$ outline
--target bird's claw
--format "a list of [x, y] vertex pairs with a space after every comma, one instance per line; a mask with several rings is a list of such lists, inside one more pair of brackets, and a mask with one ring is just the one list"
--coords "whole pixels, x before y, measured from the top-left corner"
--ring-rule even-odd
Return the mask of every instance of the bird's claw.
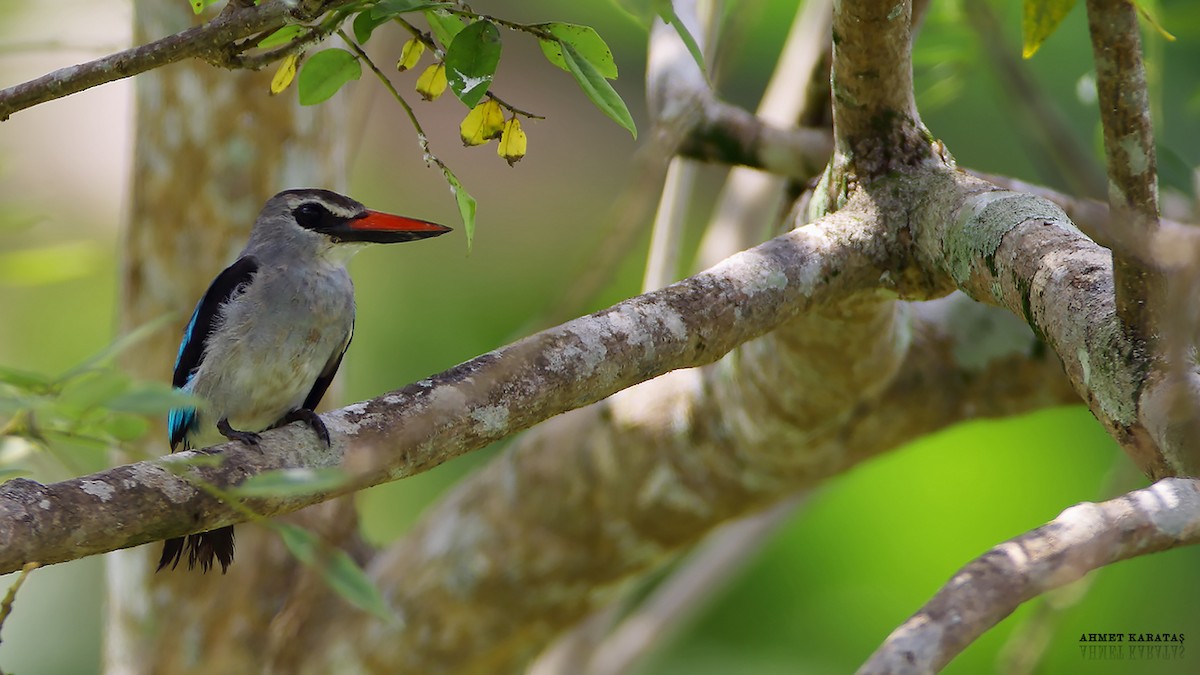
[[331, 445], [331, 442], [328, 430], [320, 416], [311, 409], [303, 408], [299, 408], [289, 413], [277, 423], [274, 427], [278, 427], [298, 421], [304, 423], [311, 428], [318, 437], [327, 447]]
[[257, 448], [260, 442], [261, 437], [259, 433], [237, 430], [232, 428], [229, 423], [227, 418], [223, 418], [218, 421], [217, 426], [219, 432], [228, 439], [232, 441], [239, 441], [248, 446]]

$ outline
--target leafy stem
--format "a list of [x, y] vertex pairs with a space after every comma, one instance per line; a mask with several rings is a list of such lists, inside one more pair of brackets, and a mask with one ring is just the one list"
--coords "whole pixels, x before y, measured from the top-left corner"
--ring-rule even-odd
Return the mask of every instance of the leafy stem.
[[339, 35], [362, 62], [366, 63], [368, 67], [384, 85], [405, 111], [417, 134], [417, 139], [427, 165], [434, 164], [440, 169], [454, 197], [463, 223], [469, 252], [472, 244], [475, 226], [476, 200], [467, 192], [451, 169], [431, 151], [428, 139], [412, 107], [400, 94], [390, 80], [358, 44], [351, 39], [344, 31], [338, 30]]
[[407, 115], [418, 136], [418, 142], [422, 150], [424, 158], [427, 164], [432, 163], [445, 170], [446, 166], [430, 149], [428, 138], [421, 125], [412, 107], [396, 88], [387, 76], [373, 61], [365, 51], [352, 38], [339, 28], [338, 34], [360, 60], [365, 63], [401, 106]]

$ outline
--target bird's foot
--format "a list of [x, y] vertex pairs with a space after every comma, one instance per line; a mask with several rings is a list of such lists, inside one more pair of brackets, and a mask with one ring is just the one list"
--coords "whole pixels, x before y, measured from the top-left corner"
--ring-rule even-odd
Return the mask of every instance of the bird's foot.
[[327, 446], [331, 446], [330, 436], [327, 428], [320, 416], [311, 409], [304, 408], [300, 408], [290, 412], [271, 428], [281, 427], [291, 423], [299, 421], [304, 423], [309, 426], [318, 437]]
[[256, 448], [259, 444], [261, 436], [257, 433], [233, 429], [230, 425], [227, 418], [221, 418], [217, 424], [218, 431], [229, 440], [239, 441], [248, 446]]

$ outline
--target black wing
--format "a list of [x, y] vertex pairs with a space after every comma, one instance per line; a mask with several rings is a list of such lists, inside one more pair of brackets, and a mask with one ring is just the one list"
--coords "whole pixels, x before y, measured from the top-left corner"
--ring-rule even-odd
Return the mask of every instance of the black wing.
[[309, 410], [314, 410], [321, 400], [333, 379], [352, 340], [354, 331], [353, 322], [350, 331], [346, 339], [336, 357], [332, 358], [315, 382], [310, 392], [304, 401], [303, 408]]
[[[222, 306], [238, 293], [239, 288], [250, 281], [259, 268], [258, 262], [252, 257], [247, 256], [239, 259], [219, 274], [198, 303], [185, 330], [176, 360], [172, 382], [174, 388], [185, 388], [201, 364], [204, 352]], [[196, 423], [195, 408], [179, 408], [171, 411], [168, 418], [170, 441], [173, 450], [186, 436]]]

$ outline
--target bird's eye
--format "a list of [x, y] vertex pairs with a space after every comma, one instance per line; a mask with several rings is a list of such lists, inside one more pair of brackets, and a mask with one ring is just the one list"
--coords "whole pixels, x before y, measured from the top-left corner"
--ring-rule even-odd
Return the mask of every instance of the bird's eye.
[[326, 209], [319, 204], [312, 202], [305, 202], [296, 207], [293, 211], [293, 215], [299, 225], [307, 229], [319, 229], [325, 219], [331, 215]]

